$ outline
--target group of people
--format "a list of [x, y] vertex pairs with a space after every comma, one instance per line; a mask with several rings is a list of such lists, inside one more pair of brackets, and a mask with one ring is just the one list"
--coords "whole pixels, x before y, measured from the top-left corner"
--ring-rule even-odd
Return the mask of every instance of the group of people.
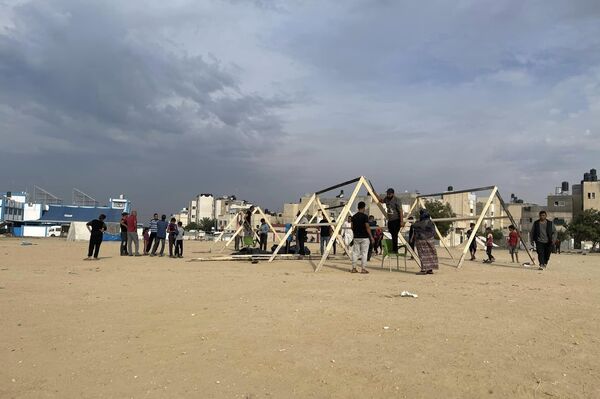
[[[365, 214], [366, 204], [361, 201], [358, 205], [358, 211], [343, 224], [342, 237], [346, 246], [352, 248], [352, 273], [358, 273], [357, 264], [361, 261], [361, 274], [369, 274], [366, 266], [373, 252], [378, 253], [383, 239], [383, 230], [378, 227], [374, 217]], [[165, 241], [168, 241], [169, 258], [182, 258], [184, 230], [182, 224], [172, 217], [168, 223], [166, 215], [162, 215], [160, 220], [156, 212], [147, 227], [143, 227], [143, 255], [164, 257]], [[421, 263], [421, 271], [417, 274], [433, 274], [433, 270], [439, 268], [436, 248], [434, 243], [435, 233], [435, 225], [426, 209], [420, 209], [419, 220], [411, 224], [408, 241], [412, 250], [417, 252]], [[540, 271], [547, 267], [552, 252], [556, 250], [557, 232], [553, 223], [547, 219], [547, 212], [540, 211], [538, 220], [534, 222], [530, 237], [531, 245], [536, 247]], [[120, 256], [143, 256], [139, 252], [137, 213], [134, 209], [131, 213], [123, 212], [120, 222], [121, 237]], [[392, 243], [392, 254], [398, 254], [398, 235], [404, 224], [401, 203], [390, 187], [384, 197], [379, 198], [380, 202], [386, 204], [388, 227]], [[90, 236], [87, 259], [97, 260], [104, 233], [107, 228], [105, 222], [106, 216], [102, 213], [98, 218], [86, 223]], [[270, 227], [263, 217], [255, 233], [251, 227], [252, 208], [239, 223], [244, 226], [245, 236], [257, 234], [259, 238], [260, 250], [266, 251], [268, 234]], [[512, 262], [519, 262], [518, 253], [521, 238], [515, 226], [510, 224], [507, 243]], [[295, 232], [296, 240], [296, 254], [304, 255], [307, 237], [306, 226], [308, 219], [303, 215]], [[320, 223], [320, 253], [323, 254], [331, 239], [333, 233], [330, 222], [324, 216]], [[496, 260], [493, 255], [494, 237], [491, 227], [487, 227], [485, 233], [487, 259], [483, 261], [490, 264]], [[474, 237], [469, 246], [471, 260], [476, 260], [477, 243]], [[466, 235], [470, 238], [474, 233], [475, 223], [471, 223]], [[286, 244], [286, 254], [290, 251], [291, 233]], [[286, 233], [291, 227], [290, 223], [286, 227]], [[240, 244], [236, 238], [236, 250]], [[334, 255], [336, 246], [334, 241], [333, 247]]]
[[[380, 234], [373, 223], [374, 218], [365, 215], [366, 205], [362, 200], [358, 205], [358, 212], [351, 217], [350, 226], [352, 237], [352, 273], [359, 273], [357, 266], [359, 259], [361, 263], [360, 273], [365, 274], [369, 273], [366, 267], [369, 259], [370, 250], [375, 250], [381, 247], [381, 242], [383, 238], [383, 231], [379, 228]], [[437, 254], [434, 241], [435, 227], [427, 210], [421, 209], [419, 216], [419, 220], [411, 225], [411, 230], [409, 236], [409, 245], [418, 252], [421, 263], [420, 275], [433, 274], [433, 270], [439, 269]], [[404, 225], [401, 201], [395, 195], [394, 189], [390, 188], [386, 191], [386, 196], [378, 199], [386, 205], [388, 230], [391, 236], [392, 246], [392, 254], [398, 254], [398, 237], [400, 230]]]
[[[144, 227], [142, 232], [143, 240], [143, 255], [156, 256], [164, 257], [165, 241], [168, 241], [169, 258], [183, 258], [183, 239], [185, 232], [181, 221], [177, 222], [175, 218], [171, 218], [167, 223], [167, 217], [163, 214], [159, 220], [158, 213], [155, 213], [152, 219], [148, 222], [148, 226]], [[128, 246], [127, 252], [123, 251], [121, 253], [122, 257], [126, 255], [131, 256], [131, 251]], [[121, 223], [122, 230], [124, 221], [122, 218]], [[160, 252], [157, 251], [160, 244]]]
[[[243, 235], [236, 235], [235, 240], [234, 247], [236, 251], [240, 251], [243, 237], [251, 237], [253, 243], [258, 242], [260, 251], [267, 251], [268, 235], [270, 227], [265, 218], [260, 218], [260, 225], [256, 226], [256, 231], [252, 227], [252, 216], [254, 212], [254, 207], [250, 207], [242, 217], [242, 214], [238, 214], [237, 218], [237, 226], [243, 230]], [[258, 241], [254, 238], [258, 236]]]
[[[143, 255], [156, 256], [164, 256], [165, 241], [168, 241], [169, 257], [174, 258], [183, 258], [183, 239], [185, 232], [181, 221], [177, 222], [175, 218], [171, 218], [168, 223], [166, 215], [162, 215], [160, 220], [156, 212], [142, 232], [143, 242]], [[120, 221], [120, 256], [142, 256], [139, 250], [140, 242], [139, 244], [137, 212], [134, 209], [131, 213], [123, 212]], [[85, 224], [90, 232], [90, 237], [87, 260], [93, 259], [97, 261], [99, 254], [100, 246], [103, 240], [103, 234], [107, 229], [105, 222], [106, 217], [103, 213], [97, 218]], [[160, 244], [160, 252], [158, 249]]]
[[[557, 238], [557, 231], [552, 221], [548, 220], [546, 211], [540, 211], [538, 215], [539, 219], [534, 222], [530, 235], [530, 243], [532, 248], [535, 248], [538, 257], [539, 269], [544, 270], [547, 266], [552, 252], [556, 252], [560, 253], [560, 242]], [[520, 246], [521, 237], [518, 231], [514, 225], [510, 225], [507, 239], [507, 245], [512, 263], [519, 262], [518, 254]], [[485, 231], [486, 237], [486, 253], [488, 258], [484, 260], [484, 263], [493, 263], [496, 258], [492, 255], [494, 244], [493, 230], [488, 226]], [[472, 260], [476, 260], [477, 244], [476, 239], [472, 239], [469, 249]], [[471, 223], [470, 228], [467, 232], [467, 237], [469, 237], [474, 233], [475, 223]]]

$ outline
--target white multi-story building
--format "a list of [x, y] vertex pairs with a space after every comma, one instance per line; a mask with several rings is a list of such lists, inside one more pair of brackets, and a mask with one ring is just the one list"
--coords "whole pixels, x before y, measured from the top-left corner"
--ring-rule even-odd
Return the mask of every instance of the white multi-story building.
[[201, 219], [206, 218], [214, 219], [215, 215], [214, 202], [214, 198], [212, 194], [203, 193], [198, 195], [193, 199], [190, 202], [188, 207], [189, 223], [198, 223]]

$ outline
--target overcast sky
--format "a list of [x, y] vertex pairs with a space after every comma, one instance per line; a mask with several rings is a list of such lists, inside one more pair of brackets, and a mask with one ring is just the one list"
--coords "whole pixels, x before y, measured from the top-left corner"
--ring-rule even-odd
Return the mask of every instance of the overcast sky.
[[596, 0], [553, 1], [549, 0], [365, 1], [242, 1], [54, 0], [34, 1], [0, 0], [0, 191], [18, 190], [38, 185], [69, 200], [72, 186], [103, 200], [123, 192], [142, 212], [174, 212], [197, 193], [234, 194], [274, 210], [306, 193], [361, 175], [369, 177], [380, 191], [391, 185], [398, 190], [441, 191], [449, 185], [459, 188], [498, 184], [505, 197], [513, 193], [527, 200], [541, 202], [563, 180], [576, 183], [587, 169], [600, 167], [600, 2]]

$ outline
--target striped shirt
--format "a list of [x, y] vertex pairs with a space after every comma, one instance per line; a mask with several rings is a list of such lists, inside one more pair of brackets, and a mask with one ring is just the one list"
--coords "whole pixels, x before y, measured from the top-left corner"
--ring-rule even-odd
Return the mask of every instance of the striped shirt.
[[151, 219], [149, 223], [149, 229], [151, 233], [155, 233], [158, 231], [158, 227], [157, 224], [158, 220], [154, 219]]

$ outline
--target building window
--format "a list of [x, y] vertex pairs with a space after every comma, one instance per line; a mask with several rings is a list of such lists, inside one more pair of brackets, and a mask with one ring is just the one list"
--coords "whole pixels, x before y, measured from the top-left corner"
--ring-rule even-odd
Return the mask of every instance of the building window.
[[596, 193], [594, 192], [590, 192], [592, 193], [588, 193], [588, 199], [593, 199], [597, 198], [595, 196]]

